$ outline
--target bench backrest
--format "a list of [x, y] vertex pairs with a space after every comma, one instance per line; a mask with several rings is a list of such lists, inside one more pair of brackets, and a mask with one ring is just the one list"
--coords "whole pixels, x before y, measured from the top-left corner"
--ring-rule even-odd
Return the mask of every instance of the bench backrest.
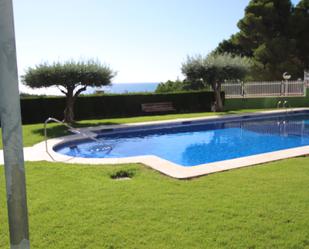
[[172, 102], [158, 102], [154, 103], [147, 103], [141, 104], [142, 110], [142, 111], [147, 112], [156, 112], [169, 111], [173, 111], [176, 109], [173, 106]]

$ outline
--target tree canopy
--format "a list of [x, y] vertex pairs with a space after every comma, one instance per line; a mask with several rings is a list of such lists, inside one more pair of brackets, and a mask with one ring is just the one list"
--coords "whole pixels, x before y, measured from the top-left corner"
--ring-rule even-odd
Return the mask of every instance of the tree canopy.
[[186, 77], [186, 81], [192, 83], [199, 82], [206, 87], [207, 83], [211, 86], [215, 93], [216, 102], [215, 107], [216, 111], [223, 111], [223, 105], [221, 97], [221, 83], [225, 80], [235, 80], [244, 78], [249, 71], [251, 66], [251, 60], [246, 57], [234, 56], [228, 53], [220, 54], [212, 53], [206, 56], [199, 55], [193, 56], [188, 56], [187, 61], [183, 63], [181, 68], [182, 72]]
[[309, 68], [309, 13], [309, 0], [301, 0], [297, 5], [294, 10], [293, 21], [293, 36], [295, 40], [296, 44], [296, 55], [302, 67], [308, 70]]
[[215, 50], [214, 49], [214, 53], [220, 54], [227, 53], [234, 55], [250, 57], [254, 56], [253, 55], [253, 51], [249, 48], [246, 46], [240, 44], [239, 41], [240, 37], [240, 33], [237, 33], [233, 35], [227, 40], [223, 40], [222, 43], [221, 41]]
[[176, 92], [183, 91], [183, 81], [178, 80], [174, 81], [168, 80], [168, 81], [163, 83], [163, 82], [158, 85], [155, 91], [157, 93], [161, 93]]
[[56, 86], [66, 97], [66, 107], [64, 113], [64, 121], [70, 123], [74, 122], [74, 102], [79, 95], [86, 90], [88, 86], [93, 87], [97, 87], [110, 84], [112, 79], [116, 74], [108, 66], [104, 65], [99, 62], [94, 60], [82, 61], [73, 61], [62, 62], [55, 62], [51, 64], [46, 63], [40, 64], [32, 68], [30, 67], [27, 69], [25, 75], [22, 76], [22, 82], [26, 85], [32, 88], [38, 88]]
[[308, 44], [308, 32], [309, 0], [301, 0], [298, 5], [294, 8], [290, 0], [251, 0], [245, 10], [245, 16], [238, 22], [239, 32], [231, 36], [230, 39], [222, 41], [215, 50], [216, 53], [221, 53], [228, 52], [236, 55], [252, 57], [255, 64], [253, 77], [257, 79], [271, 80], [281, 78], [283, 72], [288, 71], [295, 78], [301, 77], [303, 73], [304, 69], [308, 68], [308, 57], [309, 53]]

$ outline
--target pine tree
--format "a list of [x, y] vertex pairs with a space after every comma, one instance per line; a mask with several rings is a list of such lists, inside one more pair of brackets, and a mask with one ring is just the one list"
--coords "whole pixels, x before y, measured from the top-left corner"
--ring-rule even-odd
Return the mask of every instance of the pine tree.
[[283, 73], [287, 71], [295, 77], [298, 74], [294, 56], [295, 44], [290, 33], [291, 26], [292, 6], [290, 0], [251, 0], [245, 11], [245, 17], [238, 22], [238, 26], [240, 30], [238, 42], [245, 49], [252, 51], [255, 63], [255, 78], [260, 78], [270, 80], [281, 79]]
[[283, 72], [288, 71], [294, 79], [302, 77], [304, 69], [309, 69], [309, 62], [309, 0], [301, 0], [295, 9], [289, 0], [251, 0], [245, 10], [245, 16], [238, 22], [239, 32], [231, 36], [231, 38], [220, 43], [214, 52], [218, 54], [227, 52], [234, 55], [245, 56], [253, 58], [254, 63], [253, 78], [267, 80], [276, 80], [281, 79]]
[[292, 28], [294, 38], [296, 43], [296, 55], [299, 60], [300, 66], [304, 68], [304, 69], [308, 71], [309, 69], [309, 0], [301, 0], [295, 8], [293, 15], [293, 30]]

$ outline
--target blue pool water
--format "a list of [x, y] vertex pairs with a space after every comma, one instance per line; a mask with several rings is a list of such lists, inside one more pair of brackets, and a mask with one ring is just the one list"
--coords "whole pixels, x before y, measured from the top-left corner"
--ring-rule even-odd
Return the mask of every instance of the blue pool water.
[[[60, 153], [72, 156], [91, 158], [108, 158], [125, 157], [145, 155], [155, 155], [184, 166], [195, 166], [201, 164], [269, 152], [301, 146], [309, 145], [309, 113], [297, 113], [286, 116], [250, 118], [252, 117], [243, 117], [236, 120], [231, 120], [223, 122], [219, 120], [209, 123], [191, 123], [172, 128], [160, 128], [138, 131], [124, 131], [108, 134], [99, 134], [102, 144], [90, 141], [82, 141], [75, 146], [63, 145], [58, 146], [54, 149]], [[106, 150], [106, 144], [112, 147], [111, 151]]]

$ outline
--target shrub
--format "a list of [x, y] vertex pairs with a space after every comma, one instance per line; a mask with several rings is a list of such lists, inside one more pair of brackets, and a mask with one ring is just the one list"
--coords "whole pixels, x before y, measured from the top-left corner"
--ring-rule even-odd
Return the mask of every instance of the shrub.
[[115, 171], [110, 174], [110, 178], [115, 179], [127, 178], [131, 178], [136, 174], [136, 170], [134, 169], [122, 169]]

